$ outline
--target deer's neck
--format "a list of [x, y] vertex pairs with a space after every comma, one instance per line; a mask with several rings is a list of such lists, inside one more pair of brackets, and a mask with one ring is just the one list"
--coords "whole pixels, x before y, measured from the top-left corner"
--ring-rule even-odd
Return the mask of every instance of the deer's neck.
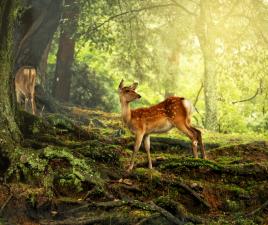
[[123, 120], [126, 124], [129, 124], [131, 120], [131, 111], [129, 103], [128, 103], [124, 101], [120, 101], [121, 103], [121, 113]]

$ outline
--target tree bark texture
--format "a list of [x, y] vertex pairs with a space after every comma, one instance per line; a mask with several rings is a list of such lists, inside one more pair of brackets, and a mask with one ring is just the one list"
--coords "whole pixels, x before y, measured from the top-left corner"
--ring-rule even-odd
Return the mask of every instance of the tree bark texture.
[[213, 22], [211, 16], [209, 2], [208, 0], [202, 0], [200, 3], [200, 16], [201, 17], [197, 18], [196, 30], [204, 60], [204, 86], [205, 108], [205, 127], [210, 130], [218, 130], [218, 115], [217, 117], [218, 112], [217, 105], [218, 91], [217, 86], [218, 80], [216, 68], [216, 59], [215, 50], [216, 46], [215, 42], [216, 40], [215, 33], [213, 27], [214, 27]]
[[69, 102], [71, 84], [72, 70], [71, 68], [74, 60], [75, 42], [74, 35], [77, 29], [79, 12], [79, 8], [78, 1], [66, 0], [63, 15], [63, 23], [61, 27], [61, 32], [59, 40], [59, 45], [57, 55], [57, 61], [52, 93], [54, 97], [58, 100], [62, 102]]
[[12, 74], [13, 58], [14, 58], [13, 51], [13, 34], [16, 18], [16, 11], [20, 2], [16, 0], [2, 0], [0, 7], [0, 81], [0, 89], [1, 93], [0, 98], [0, 146], [7, 144], [14, 141], [19, 141], [20, 137], [20, 133], [17, 125], [15, 119], [15, 110], [16, 112], [15, 103], [15, 98], [14, 83], [12, 78]]
[[43, 56], [49, 44], [52, 39], [53, 35], [57, 28], [59, 23], [62, 10], [62, 5], [63, 0], [23, 0], [23, 5], [25, 8], [21, 17], [21, 23], [17, 24], [15, 32], [16, 36], [15, 44], [16, 46], [15, 71], [22, 66], [27, 65], [33, 66], [37, 68], [40, 64], [42, 59], [46, 60], [47, 58]]
[[52, 41], [52, 38], [47, 45], [47, 46], [44, 51], [42, 57], [41, 55], [41, 59], [38, 67], [39, 69], [39, 74], [41, 74], [40, 81], [41, 86], [44, 90], [46, 86], [47, 74], [47, 62], [50, 49]]

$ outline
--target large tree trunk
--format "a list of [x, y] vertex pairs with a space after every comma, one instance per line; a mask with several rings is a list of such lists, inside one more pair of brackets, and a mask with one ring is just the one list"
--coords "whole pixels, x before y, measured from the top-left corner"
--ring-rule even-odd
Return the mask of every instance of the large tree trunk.
[[77, 29], [79, 10], [79, 6], [77, 1], [69, 0], [65, 0], [65, 6], [63, 16], [63, 20], [65, 22], [62, 26], [59, 42], [59, 46], [57, 56], [57, 60], [55, 76], [53, 86], [53, 96], [58, 100], [62, 102], [69, 102], [72, 71], [71, 68], [74, 60], [75, 42], [74, 35]]
[[211, 16], [209, 2], [208, 0], [201, 0], [200, 5], [200, 15], [197, 20], [196, 27], [196, 31], [199, 41], [203, 55], [204, 61], [204, 85], [205, 107], [205, 127], [210, 130], [218, 130], [218, 120], [217, 113], [218, 115], [217, 104], [218, 93], [217, 86], [217, 80], [218, 82], [216, 67], [216, 59], [215, 50], [216, 46], [215, 42], [216, 38], [213, 26], [214, 27]]
[[214, 131], [218, 130], [218, 121], [217, 112], [218, 114], [217, 105], [217, 99], [218, 95], [217, 84], [217, 77], [216, 64], [215, 55], [213, 54], [213, 50], [208, 47], [209, 46], [204, 46], [203, 48], [204, 62], [204, 85], [205, 107], [206, 111], [205, 118], [205, 127], [210, 130], [214, 130]]
[[16, 14], [15, 12], [18, 6], [18, 1], [14, 0], [1, 0], [0, 13], [0, 82], [0, 92], [1, 90], [0, 100], [0, 151], [2, 150], [2, 146], [14, 141], [19, 141], [20, 137], [20, 133], [17, 125], [15, 119], [15, 102], [14, 83], [12, 77], [13, 57], [13, 36], [14, 26], [16, 18]]
[[[50, 44], [54, 34], [59, 24], [62, 10], [63, 0], [21, 0], [22, 4], [24, 10], [20, 18], [20, 23], [18, 23], [15, 29], [16, 38], [15, 41], [15, 48], [16, 52], [15, 57], [15, 66], [14, 64], [13, 75], [21, 66], [28, 65], [33, 66], [38, 69], [37, 78], [41, 81], [42, 86], [45, 80], [47, 60]], [[38, 109], [44, 107], [47, 109], [52, 107], [48, 105], [44, 105], [44, 101], [39, 99], [47, 99], [48, 97], [44, 95], [45, 93], [40, 86], [37, 92], [36, 90], [37, 102]]]
[[52, 39], [53, 35], [57, 28], [60, 20], [62, 5], [63, 0], [32, 0], [28, 1], [24, 0], [24, 5], [27, 9], [23, 13], [21, 20], [21, 24], [18, 24], [16, 31], [16, 37], [17, 35], [16, 44], [16, 53], [15, 70], [24, 65], [31, 65], [37, 67], [39, 66], [45, 51], [46, 51], [47, 47]]
[[39, 72], [41, 75], [40, 79], [40, 83], [42, 88], [45, 89], [46, 85], [47, 77], [47, 63], [49, 52], [51, 47], [52, 39], [51, 39], [47, 45], [47, 46], [44, 51], [39, 64], [38, 69], [39, 67]]

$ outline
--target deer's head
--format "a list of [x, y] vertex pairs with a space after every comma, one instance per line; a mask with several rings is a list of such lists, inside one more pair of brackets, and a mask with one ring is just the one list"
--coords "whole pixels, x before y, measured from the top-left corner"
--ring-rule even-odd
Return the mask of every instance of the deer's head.
[[128, 103], [140, 98], [142, 96], [135, 92], [136, 87], [137, 89], [138, 83], [136, 82], [135, 81], [132, 85], [128, 86], [124, 86], [124, 80], [122, 79], [119, 85], [118, 89], [120, 100], [121, 102], [125, 102]]

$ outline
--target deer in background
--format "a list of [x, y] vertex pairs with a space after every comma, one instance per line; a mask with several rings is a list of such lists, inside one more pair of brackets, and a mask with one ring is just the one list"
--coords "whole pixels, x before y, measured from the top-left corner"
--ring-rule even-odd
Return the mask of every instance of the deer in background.
[[149, 168], [152, 169], [152, 163], [150, 153], [150, 134], [155, 133], [164, 133], [175, 127], [181, 131], [191, 139], [192, 145], [192, 150], [194, 158], [198, 158], [197, 148], [199, 143], [201, 148], [202, 158], [206, 159], [206, 155], [203, 143], [202, 142], [202, 136], [200, 131], [192, 126], [191, 125], [191, 118], [192, 106], [189, 101], [181, 97], [169, 97], [159, 104], [146, 108], [142, 108], [131, 110], [130, 107], [130, 102], [131, 102], [142, 97], [135, 91], [139, 83], [134, 83], [129, 86], [124, 86], [124, 81], [122, 80], [118, 88], [119, 95], [121, 106], [123, 122], [127, 125], [131, 132], [135, 134], [135, 143], [130, 165], [128, 171], [133, 170], [135, 157], [143, 140], [144, 142], [145, 149], [147, 153]]
[[24, 96], [25, 100], [25, 111], [27, 111], [29, 103], [29, 101], [31, 102], [32, 112], [35, 116], [36, 111], [35, 96], [35, 89], [36, 73], [37, 75], [36, 70], [34, 67], [28, 66], [22, 66], [17, 72], [15, 76], [15, 86], [17, 102], [20, 103], [22, 102], [22, 96]]

